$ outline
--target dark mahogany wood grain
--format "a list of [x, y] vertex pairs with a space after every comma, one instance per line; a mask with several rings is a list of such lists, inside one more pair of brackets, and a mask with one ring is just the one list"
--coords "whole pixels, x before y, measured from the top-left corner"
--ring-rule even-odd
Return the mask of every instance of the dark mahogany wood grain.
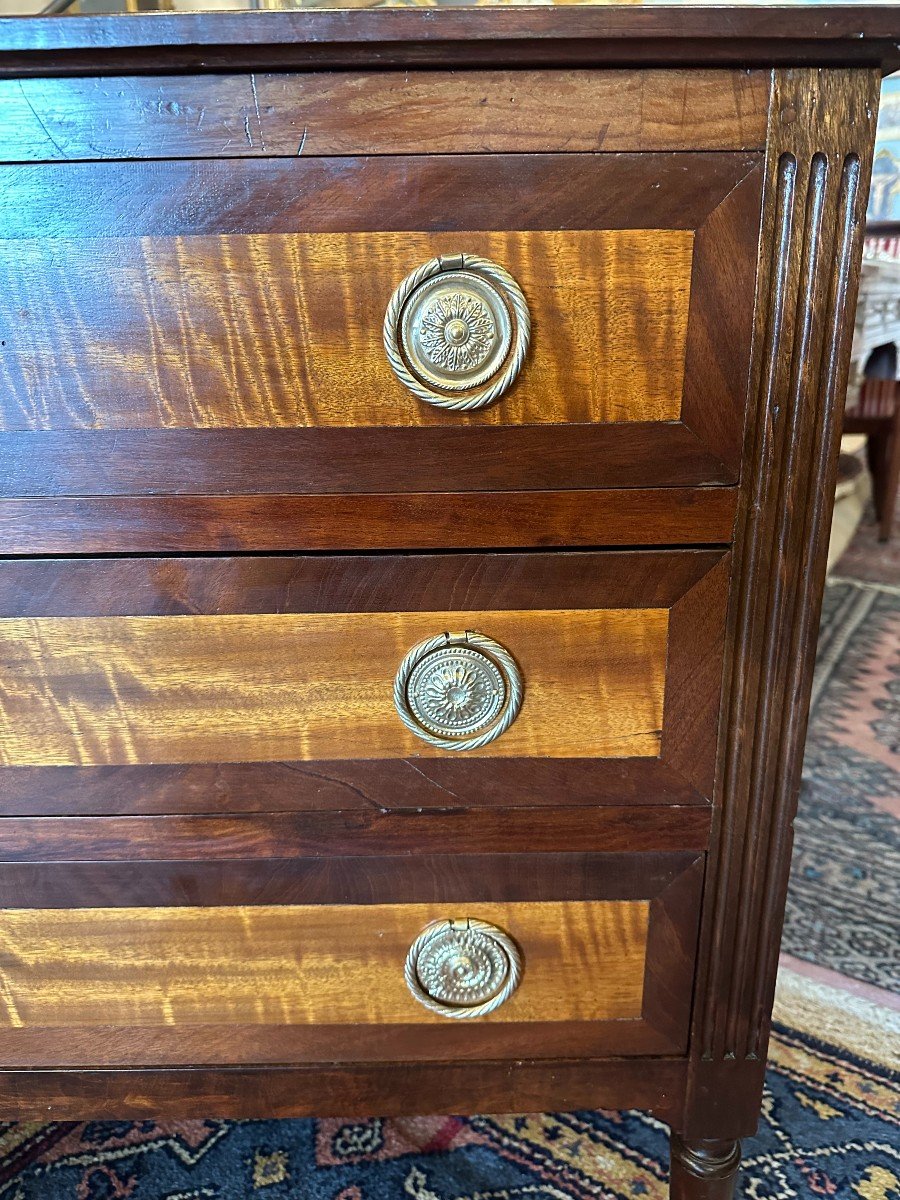
[[709, 215], [697, 230], [692, 274], [688, 338], [685, 356], [685, 383], [681, 419], [703, 445], [738, 476], [746, 406], [747, 371], [753, 327], [753, 306], [743, 299], [753, 293], [756, 277], [755, 251], [750, 244], [758, 238], [763, 172], [758, 168], [749, 173]]
[[627, 229], [657, 226], [664, 213], [665, 229], [697, 229], [762, 159], [751, 153], [619, 153], [609, 154], [559, 153], [384, 156], [225, 160], [180, 160], [0, 165], [0, 235], [1, 239], [196, 236], [207, 234], [384, 231]]
[[443, 610], [640, 608], [671, 607], [725, 559], [719, 550], [635, 551], [475, 554], [341, 555], [118, 559], [0, 559], [0, 617], [41, 616], [214, 615], [218, 613], [439, 611]]
[[264, 495], [66, 498], [0, 500], [0, 555], [270, 551], [375, 550], [723, 544], [731, 539], [737, 497], [735, 488], [628, 489], [463, 494], [326, 496]]
[[725, 646], [725, 629], [718, 615], [726, 604], [730, 581], [730, 556], [726, 556], [674, 603], [670, 611], [666, 706], [664, 716], [661, 757], [674, 773], [688, 780], [701, 795], [712, 797], [715, 775], [718, 725]]
[[590, 759], [505, 758], [497, 767], [487, 760], [446, 757], [414, 760], [348, 760], [87, 767], [15, 767], [0, 771], [0, 815], [48, 816], [121, 814], [125, 815], [214, 812], [231, 815], [246, 812], [373, 809], [385, 811], [485, 808], [517, 809], [555, 803], [562, 796], [568, 806], [627, 805], [696, 805], [710, 802], [683, 774], [658, 758]]
[[498, 809], [446, 811], [425, 814], [364, 811], [183, 816], [4, 818], [2, 827], [4, 861], [27, 862], [198, 860], [213, 853], [218, 861], [293, 857], [399, 855], [478, 852], [567, 852], [575, 848], [596, 853], [705, 850], [711, 811], [703, 806], [670, 807], [648, 806], [535, 809], [526, 814]]
[[82, 1120], [88, 1112], [94, 1117], [161, 1120], [226, 1118], [269, 1119], [296, 1116], [354, 1116], [459, 1113], [470, 1110], [495, 1113], [540, 1111], [544, 1104], [557, 1111], [623, 1106], [646, 1109], [667, 1120], [679, 1120], [685, 1072], [684, 1060], [660, 1058], [648, 1061], [608, 1058], [590, 1061], [536, 1061], [464, 1063], [395, 1063], [389, 1068], [360, 1064], [234, 1068], [211, 1070], [0, 1071], [0, 1117], [7, 1120]]
[[651, 901], [647, 944], [643, 1017], [654, 1029], [665, 1033], [675, 1045], [689, 1024], [693, 997], [692, 987], [684, 987], [684, 979], [692, 979], [697, 950], [698, 912], [697, 890], [702, 887], [706, 859], [704, 855], [698, 858], [688, 869], [672, 877], [665, 887]]
[[714, 71], [482, 71], [449, 77], [442, 71], [378, 71], [370, 73], [326, 72], [145, 77], [0, 80], [0, 160], [152, 159], [305, 156], [373, 154], [451, 154], [560, 151], [744, 150], [764, 144], [769, 82], [766, 72]]
[[36, 1069], [125, 1067], [132, 1069], [161, 1066], [204, 1067], [321, 1062], [368, 1062], [390, 1067], [397, 1062], [481, 1062], [492, 1059], [522, 1060], [526, 1054], [536, 1059], [597, 1059], [613, 1053], [624, 1056], [679, 1054], [682, 1047], [641, 1017], [606, 1020], [478, 1024], [449, 1021], [440, 1026], [398, 1025], [298, 1025], [199, 1024], [174, 1027], [125, 1027], [98, 1025], [87, 1028], [43, 1028], [0, 1032], [0, 1061], [7, 1069], [28, 1068]]
[[678, 422], [638, 422], [626, 425], [567, 425], [490, 428], [442, 428], [441, 432], [373, 427], [362, 436], [354, 430], [82, 430], [0, 433], [0, 498], [56, 496], [93, 496], [242, 494], [250, 487], [257, 493], [414, 492], [442, 492], [449, 472], [456, 491], [503, 491], [524, 481], [533, 488], [652, 487], [732, 484], [738, 474], [703, 446], [702, 438]]
[[689, 1143], [674, 1134], [671, 1139], [671, 1175], [670, 1194], [671, 1200], [731, 1200], [734, 1194], [741, 1153], [740, 1142], [733, 1140], [696, 1140]]
[[707, 448], [701, 436], [680, 422], [637, 422], [633, 423], [412, 429], [375, 427], [366, 429], [86, 430], [0, 432], [0, 498], [156, 495], [312, 494], [401, 492], [426, 493], [518, 490], [524, 483], [537, 490], [726, 485], [736, 482], [738, 472]]
[[7, 19], [0, 23], [0, 67], [13, 74], [245, 69], [280, 69], [376, 66], [539, 66], [688, 65], [863, 64], [891, 70], [900, 64], [896, 24], [890, 6], [843, 5], [808, 10], [793, 8], [752, 10], [713, 6], [685, 12], [678, 6], [639, 8], [633, 6], [458, 10], [350, 10], [188, 14], [67, 19]]
[[[695, 850], [634, 853], [490, 853], [390, 855], [353, 856], [217, 859], [211, 854], [199, 860], [126, 860], [82, 861], [59, 864], [5, 862], [0, 867], [0, 906], [17, 908], [124, 907], [301, 904], [369, 904], [471, 901], [472, 897], [498, 902], [609, 899], [614, 900], [655, 899], [684, 873], [702, 871], [702, 856]], [[692, 947], [683, 945], [678, 953], [688, 954]]]

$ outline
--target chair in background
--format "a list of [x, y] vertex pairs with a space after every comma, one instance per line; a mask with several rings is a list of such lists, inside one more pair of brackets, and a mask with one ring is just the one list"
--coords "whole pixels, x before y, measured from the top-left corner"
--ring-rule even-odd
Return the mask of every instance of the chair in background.
[[867, 453], [880, 540], [887, 541], [890, 537], [900, 481], [900, 396], [897, 379], [900, 356], [900, 221], [869, 222], [867, 227], [861, 271], [844, 430], [848, 434], [864, 434], [867, 438]]
[[849, 400], [844, 419], [844, 432], [867, 435], [867, 457], [873, 484], [873, 500], [879, 528], [879, 540], [886, 541], [890, 538], [900, 484], [900, 384], [892, 378], [866, 378], [853, 401]]

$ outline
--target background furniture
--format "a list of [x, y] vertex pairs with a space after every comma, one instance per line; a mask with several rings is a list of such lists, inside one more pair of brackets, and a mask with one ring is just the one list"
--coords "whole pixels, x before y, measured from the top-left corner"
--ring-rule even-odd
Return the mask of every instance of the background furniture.
[[882, 222], [868, 227], [865, 241], [851, 362], [851, 372], [844, 421], [845, 432], [866, 435], [868, 460], [873, 482], [873, 497], [881, 540], [887, 541], [890, 537], [900, 481], [900, 386], [897, 381], [900, 358], [900, 223]]
[[880, 540], [888, 541], [891, 534], [900, 483], [900, 383], [892, 379], [871, 379], [864, 382], [852, 406], [845, 411], [844, 424], [845, 432], [867, 435], [866, 453], [872, 480], [872, 494]]
[[0, 222], [2, 866], [0, 1114], [7, 1117], [339, 1114], [645, 1106], [673, 1125], [673, 1196], [725, 1197], [758, 1112], [823, 576], [881, 69], [899, 61], [891, 9], [826, 10], [489, 9], [61, 18], [0, 22]]

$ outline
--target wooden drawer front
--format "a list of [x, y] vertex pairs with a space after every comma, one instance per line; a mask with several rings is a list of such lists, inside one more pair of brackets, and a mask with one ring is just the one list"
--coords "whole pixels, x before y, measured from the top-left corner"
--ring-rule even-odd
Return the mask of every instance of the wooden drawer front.
[[[152, 497], [144, 519], [160, 521], [165, 497], [217, 497], [236, 514], [252, 495], [274, 505], [299, 495], [506, 492], [732, 484], [737, 480], [747, 378], [759, 217], [760, 159], [754, 152], [699, 154], [518, 154], [46, 164], [0, 168], [7, 203], [0, 218], [0, 386], [0, 430], [9, 465], [0, 480], [0, 499], [95, 497], [92, 511], [123, 519], [112, 498]], [[444, 411], [413, 396], [391, 371], [381, 338], [385, 311], [395, 287], [425, 261], [461, 251], [490, 258], [511, 272], [524, 292], [532, 317], [531, 345], [515, 384], [491, 406], [471, 412]], [[274, 547], [271, 520], [257, 507], [255, 548]], [[189, 502], [177, 510], [188, 537], [201, 518]], [[5, 522], [22, 525], [21, 511], [0, 506], [0, 552]]]
[[[189, 769], [218, 763], [239, 790], [284, 791], [280, 804], [322, 805], [323, 790], [351, 804], [356, 771], [365, 778], [364, 795], [387, 805], [483, 802], [511, 763], [519, 803], [555, 803], [557, 787], [588, 802], [636, 794], [649, 782], [648, 803], [673, 797], [694, 802], [710, 795], [728, 562], [720, 552], [664, 554], [475, 555], [436, 557], [3, 563], [0, 567], [0, 670], [7, 811], [67, 793], [66, 807], [97, 803], [97, 768], [137, 769], [138, 797], [106, 770], [107, 803], [218, 807], [219, 783], [197, 789]], [[478, 631], [508, 649], [525, 680], [521, 709], [509, 728], [482, 748], [461, 752], [431, 745], [402, 724], [395, 707], [394, 678], [408, 650], [428, 638], [456, 629]], [[272, 763], [294, 763], [283, 786], [271, 777]], [[88, 768], [89, 776], [59, 777], [65, 768]]]
[[[684, 853], [650, 856], [582, 855], [570, 886], [576, 897], [501, 901], [490, 898], [514, 875], [516, 862], [507, 860], [493, 884], [476, 883], [477, 864], [444, 856], [443, 868], [455, 883], [457, 899], [436, 901], [202, 906], [182, 902], [159, 907], [90, 905], [74, 909], [26, 907], [3, 910], [0, 973], [4, 1000], [0, 1014], [0, 1067], [96, 1066], [506, 1057], [681, 1051], [685, 1034], [703, 858]], [[411, 945], [429, 923], [455, 917], [485, 920], [512, 939], [524, 963], [519, 987], [493, 1013], [459, 1021], [430, 1011], [413, 997], [404, 979], [404, 962]], [[558, 896], [558, 864], [547, 880], [531, 873], [532, 894]], [[413, 888], [422, 896], [440, 886], [412, 868]], [[190, 892], [191, 866], [184, 865], [184, 886]], [[364, 873], [370, 863], [357, 858], [357, 870]], [[44, 875], [66, 867], [44, 865]]]

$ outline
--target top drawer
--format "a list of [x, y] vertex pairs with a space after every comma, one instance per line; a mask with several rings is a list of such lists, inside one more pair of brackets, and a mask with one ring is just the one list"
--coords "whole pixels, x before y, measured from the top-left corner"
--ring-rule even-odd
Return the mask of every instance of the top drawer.
[[[404, 87], [400, 77], [307, 76], [23, 81], [30, 119], [6, 137], [6, 157], [116, 158], [0, 167], [5, 202], [0, 220], [0, 428], [13, 454], [0, 482], [5, 497], [477, 492], [730, 484], [737, 478], [749, 355], [761, 174], [758, 151], [766, 89], [746, 73], [731, 72], [643, 74], [637, 102], [643, 113], [626, 127], [616, 85], [627, 93], [631, 72], [574, 72], [561, 102], [562, 77], [552, 72], [478, 72], [464, 75], [425, 74]], [[406, 387], [388, 361], [383, 330], [390, 299], [401, 283], [438, 256], [452, 269], [459, 253], [493, 261], [511, 275], [523, 294], [478, 270], [449, 271], [432, 296], [395, 304], [387, 326], [396, 368], [408, 367], [424, 386]], [[481, 396], [500, 379], [510, 384], [486, 406], [463, 412], [439, 403]], [[457, 128], [448, 129], [447, 88], [462, 99]], [[110, 134], [110, 96], [122, 98], [123, 114]]]

